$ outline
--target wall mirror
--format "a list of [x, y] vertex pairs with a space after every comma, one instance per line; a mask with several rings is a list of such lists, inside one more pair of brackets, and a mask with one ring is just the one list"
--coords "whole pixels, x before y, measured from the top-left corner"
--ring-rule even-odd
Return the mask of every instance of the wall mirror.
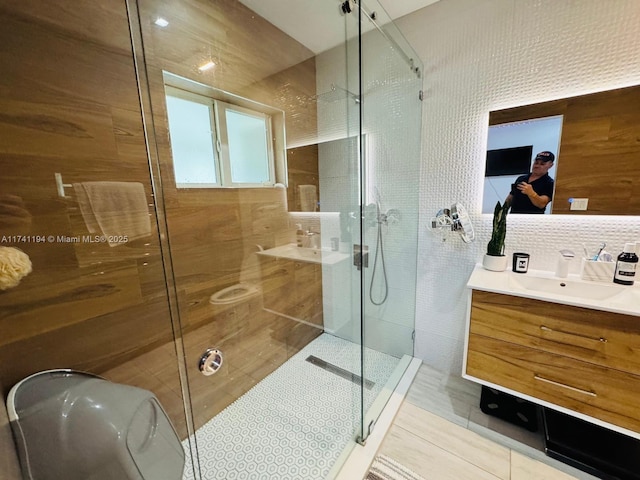
[[532, 161], [539, 151], [551, 151], [555, 156], [555, 162], [549, 173], [555, 184], [552, 202], [547, 207], [544, 213], [579, 215], [640, 215], [640, 86], [623, 88], [490, 112], [482, 213], [492, 213], [497, 200], [503, 202], [509, 193], [515, 178], [531, 169]]
[[288, 211], [293, 212], [339, 212], [353, 205], [356, 199], [352, 197], [355, 186], [350, 184], [356, 179], [358, 152], [358, 136], [344, 138], [291, 148], [287, 149], [288, 184], [287, 193]]

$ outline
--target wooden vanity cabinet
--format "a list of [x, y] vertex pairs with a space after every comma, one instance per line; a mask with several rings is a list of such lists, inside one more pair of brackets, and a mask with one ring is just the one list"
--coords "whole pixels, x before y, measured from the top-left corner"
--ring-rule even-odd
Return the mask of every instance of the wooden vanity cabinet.
[[583, 308], [502, 294], [472, 290], [466, 356], [465, 377], [506, 390], [545, 405], [558, 407], [568, 413], [576, 413], [589, 419], [640, 438], [640, 317]]

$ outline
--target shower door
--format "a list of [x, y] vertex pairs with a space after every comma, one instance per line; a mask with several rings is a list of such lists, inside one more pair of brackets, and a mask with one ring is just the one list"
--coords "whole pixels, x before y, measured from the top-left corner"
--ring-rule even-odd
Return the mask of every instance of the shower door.
[[[324, 52], [315, 57], [318, 91], [328, 91], [334, 84], [336, 72], [345, 71], [355, 102], [318, 101], [318, 132], [333, 132], [334, 138], [352, 134], [351, 147], [358, 152], [349, 156], [352, 162], [336, 162], [335, 141], [320, 145], [320, 177], [321, 207], [340, 212], [341, 239], [347, 237], [353, 262], [340, 276], [332, 275], [332, 267], [323, 266], [323, 293], [325, 329], [360, 346], [359, 365], [352, 365], [352, 371], [357, 371], [361, 384], [359, 408], [362, 419], [358, 429], [357, 441], [364, 443], [413, 355], [418, 214], [418, 184], [420, 155], [422, 66], [419, 59], [380, 5], [376, 1], [363, 2], [346, 15], [347, 40], [345, 47]], [[330, 227], [332, 218], [321, 219]], [[339, 132], [343, 125], [347, 132]]]
[[422, 63], [400, 31], [376, 0], [368, 0], [360, 5], [362, 33], [360, 37], [361, 124], [363, 156], [366, 160], [362, 170], [363, 208], [362, 243], [368, 247], [369, 265], [361, 277], [362, 293], [362, 357], [364, 378], [378, 377], [385, 385], [381, 393], [373, 398], [367, 389], [363, 388], [363, 438], [367, 437], [405, 369], [413, 356], [415, 323], [419, 187], [421, 143], [422, 93]]

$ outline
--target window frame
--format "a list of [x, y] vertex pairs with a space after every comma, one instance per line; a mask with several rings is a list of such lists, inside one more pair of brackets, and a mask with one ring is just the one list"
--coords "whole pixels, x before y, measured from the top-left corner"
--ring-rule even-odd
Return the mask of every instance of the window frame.
[[[284, 111], [246, 98], [242, 97], [163, 71], [165, 103], [167, 95], [194, 101], [209, 106], [214, 157], [213, 161], [216, 169], [216, 183], [180, 183], [176, 181], [176, 188], [181, 189], [214, 188], [272, 188], [277, 184], [288, 185]], [[261, 183], [246, 183], [232, 182], [228, 145], [223, 141], [221, 131], [226, 129], [226, 108], [265, 119], [265, 128], [266, 132], [269, 179]]]
[[[196, 103], [202, 104], [208, 107], [212, 147], [214, 154], [213, 162], [216, 178], [216, 183], [184, 183], [178, 182], [175, 173], [175, 158], [173, 155], [173, 145], [171, 141], [169, 127], [169, 139], [172, 155], [172, 161], [174, 180], [177, 188], [220, 188], [224, 186], [220, 162], [220, 155], [219, 151], [214, 107], [211, 98], [177, 88], [165, 84], [165, 103], [167, 95]], [[167, 125], [169, 125], [168, 111], [167, 107]]]
[[[220, 167], [222, 171], [223, 186], [235, 188], [248, 188], [271, 187], [275, 186], [275, 169], [272, 126], [272, 118], [269, 114], [220, 100], [213, 99], [216, 120], [218, 143], [218, 153], [220, 160]], [[229, 151], [228, 135], [226, 117], [226, 111], [234, 111], [257, 118], [261, 118], [265, 124], [265, 131], [267, 151], [268, 173], [268, 179], [261, 183], [251, 183], [233, 182], [231, 167], [231, 159]]]

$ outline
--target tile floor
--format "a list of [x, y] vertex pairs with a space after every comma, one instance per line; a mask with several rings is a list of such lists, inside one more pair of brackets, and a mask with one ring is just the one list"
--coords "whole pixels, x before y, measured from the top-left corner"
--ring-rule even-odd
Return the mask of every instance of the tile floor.
[[[360, 422], [360, 408], [361, 396], [359, 382], [305, 360], [311, 355], [324, 360], [347, 372], [360, 372], [361, 352], [358, 345], [326, 333], [315, 339], [270, 375], [199, 429], [196, 433], [202, 479], [298, 480], [325, 479], [345, 448], [351, 443]], [[367, 410], [385, 388], [387, 380], [391, 378], [400, 360], [380, 352], [366, 349], [364, 370], [372, 385], [364, 391], [364, 405]], [[191, 466], [187, 461], [184, 480], [194, 479]], [[183, 445], [188, 448], [186, 440]]]
[[544, 453], [542, 436], [484, 414], [479, 407], [481, 386], [457, 376], [441, 373], [427, 366], [422, 365], [379, 451], [429, 480], [568, 480], [573, 479], [590, 480], [594, 477], [548, 457]]

